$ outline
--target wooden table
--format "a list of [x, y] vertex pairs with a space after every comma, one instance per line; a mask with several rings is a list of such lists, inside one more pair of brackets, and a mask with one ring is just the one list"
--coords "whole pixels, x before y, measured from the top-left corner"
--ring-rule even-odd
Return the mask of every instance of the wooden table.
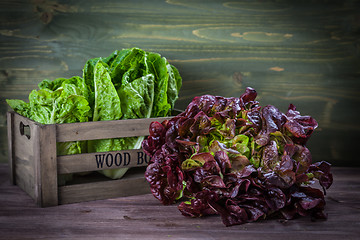
[[327, 204], [326, 211], [329, 217], [327, 221], [312, 222], [308, 217], [304, 217], [289, 221], [281, 220], [263, 220], [253, 223], [229, 227], [225, 227], [218, 216], [194, 219], [182, 216], [175, 205], [169, 206], [163, 206], [151, 194], [57, 206], [46, 208], [38, 208], [30, 197], [18, 187], [10, 184], [8, 176], [8, 164], [0, 164], [0, 239], [59, 239], [63, 238], [72, 239], [183, 239], [239, 239], [243, 240], [250, 239], [299, 239], [303, 240], [312, 239], [324, 239], [328, 240], [335, 239], [360, 239], [360, 177], [358, 168], [333, 168], [334, 184], [329, 190], [326, 197]]

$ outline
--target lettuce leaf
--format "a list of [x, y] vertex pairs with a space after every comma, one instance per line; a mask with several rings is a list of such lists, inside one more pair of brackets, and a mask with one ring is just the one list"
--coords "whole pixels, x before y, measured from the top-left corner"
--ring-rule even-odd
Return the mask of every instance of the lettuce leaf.
[[23, 116], [31, 119], [30, 109], [30, 105], [29, 103], [19, 99], [6, 99], [7, 104], [16, 112]]
[[177, 70], [173, 66], [169, 64], [165, 57], [161, 57], [158, 53], [148, 53], [146, 60], [147, 71], [155, 76], [155, 96], [152, 117], [161, 116], [165, 116], [169, 114], [171, 110], [174, 106], [175, 101], [177, 100], [179, 91], [181, 86], [181, 78]]
[[154, 100], [154, 75], [149, 74], [131, 82], [124, 84], [119, 88], [118, 93], [121, 99], [121, 108], [123, 112], [123, 119], [142, 118], [149, 118], [151, 114]]
[[122, 116], [121, 108], [120, 99], [115, 88], [112, 83], [109, 73], [104, 65], [103, 61], [98, 61], [95, 66], [94, 73], [94, 79], [95, 99], [94, 106], [93, 121], [119, 120]]

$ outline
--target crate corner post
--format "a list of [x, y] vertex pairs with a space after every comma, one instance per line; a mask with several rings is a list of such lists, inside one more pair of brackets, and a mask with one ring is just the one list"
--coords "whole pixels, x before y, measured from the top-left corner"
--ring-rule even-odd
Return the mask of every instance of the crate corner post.
[[14, 112], [10, 111], [11, 112], [7, 112], [7, 125], [8, 145], [8, 160], [9, 168], [10, 180], [11, 184], [15, 185], [16, 183], [15, 178], [16, 180], [15, 171], [15, 163], [14, 158], [13, 147], [14, 135], [13, 137], [14, 131]]
[[37, 133], [38, 141], [36, 151], [37, 158], [36, 156], [37, 161], [35, 169], [36, 169], [37, 183], [36, 198], [35, 200], [38, 206], [43, 207], [47, 207], [54, 206], [58, 205], [58, 185], [57, 162], [56, 133], [56, 124], [49, 124], [45, 125], [39, 124], [37, 128]]

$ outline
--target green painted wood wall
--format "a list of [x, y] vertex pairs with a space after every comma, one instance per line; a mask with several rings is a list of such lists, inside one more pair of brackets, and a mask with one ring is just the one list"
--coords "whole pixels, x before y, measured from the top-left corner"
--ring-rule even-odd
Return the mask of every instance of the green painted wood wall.
[[197, 0], [190, 1], [180, 0], [130, 0], [126, 1], [106, 0], [101, 1], [89, 0], [78, 1], [44, 0], [25, 1], [1, 0], [0, 5], [0, 129], [1, 136], [0, 162], [7, 162], [6, 113], [8, 109], [5, 98], [26, 99], [30, 91], [37, 87], [37, 83], [46, 78], [69, 77], [82, 74], [81, 70], [87, 59], [100, 56], [105, 57], [116, 49], [135, 47], [160, 53], [178, 68], [183, 78], [183, 85], [176, 108], [184, 109], [194, 96], [205, 94], [229, 96], [239, 96], [247, 86], [256, 88], [261, 105], [273, 104], [285, 112], [290, 103], [294, 104], [302, 114], [313, 116], [319, 123], [319, 127], [310, 140], [308, 146], [312, 152], [314, 161], [326, 160], [337, 166], [360, 166], [358, 152], [360, 129], [360, 1], [344, 0], [335, 1], [317, 0], [302, 0], [298, 1], [278, 0], [267, 1]]

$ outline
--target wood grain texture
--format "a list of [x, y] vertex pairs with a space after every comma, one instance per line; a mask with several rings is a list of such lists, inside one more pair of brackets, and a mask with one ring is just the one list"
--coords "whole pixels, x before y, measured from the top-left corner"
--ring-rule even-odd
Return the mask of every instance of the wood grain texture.
[[37, 83], [46, 78], [69, 77], [82, 74], [81, 70], [87, 59], [94, 57], [107, 56], [116, 49], [139, 47], [149, 51], [158, 52], [178, 68], [183, 79], [183, 85], [176, 108], [184, 109], [194, 96], [205, 94], [229, 96], [239, 96], [248, 85], [258, 90], [260, 105], [273, 104], [284, 112], [290, 103], [294, 103], [302, 114], [313, 116], [319, 123], [319, 127], [308, 144], [315, 161], [326, 160], [338, 166], [360, 166], [355, 149], [359, 143], [360, 125], [360, 112], [356, 110], [360, 104], [360, 19], [360, 0], [318, 1], [310, 0], [291, 2], [283, 0], [249, 1], [203, 0], [190, 1], [182, 0], [88, 1], [26, 0], [14, 1], [1, 1], [0, 16], [0, 128], [2, 146], [0, 148], [1, 161], [5, 162], [7, 151], [6, 142], [5, 113], [8, 108], [4, 100], [8, 98], [26, 99], [31, 90], [37, 87]]
[[347, 239], [352, 240], [358, 239], [360, 232], [359, 227], [360, 211], [359, 207], [360, 201], [360, 177], [357, 168], [333, 168], [334, 178], [334, 185], [327, 191], [325, 211], [328, 215], [328, 220], [312, 222], [307, 216], [288, 221], [280, 220], [261, 220], [257, 222], [237, 226], [225, 227], [218, 216], [199, 218], [190, 218], [182, 216], [175, 205], [164, 206], [150, 194], [63, 205], [47, 208], [38, 208], [31, 198], [18, 187], [10, 184], [8, 174], [8, 164], [0, 164], [0, 239], [61, 239], [65, 238], [77, 240], [84, 239], [154, 239], [158, 240], [167, 239], [240, 239], [250, 240], [255, 239], [288, 239], [301, 240], [306, 239], [329, 240]]

